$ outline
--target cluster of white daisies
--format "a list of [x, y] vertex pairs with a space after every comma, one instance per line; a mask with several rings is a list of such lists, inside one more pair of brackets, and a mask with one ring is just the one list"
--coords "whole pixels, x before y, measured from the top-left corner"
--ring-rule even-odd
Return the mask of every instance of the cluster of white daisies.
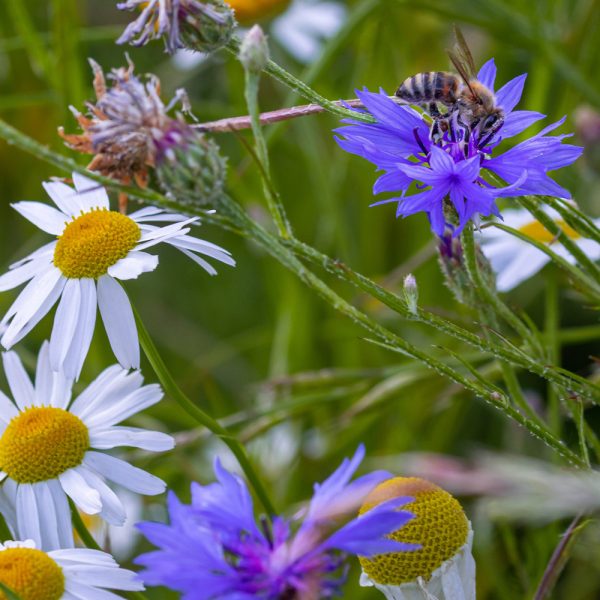
[[[54, 239], [11, 267], [0, 279], [0, 292], [26, 284], [0, 323], [1, 343], [8, 350], [27, 335], [58, 302], [50, 340], [41, 346], [33, 382], [15, 351], [4, 352], [2, 359], [11, 398], [0, 392], [0, 512], [14, 539], [0, 546], [0, 568], [2, 583], [24, 599], [107, 600], [118, 598], [108, 589], [132, 591], [144, 589], [135, 573], [120, 568], [108, 553], [74, 547], [72, 511], [96, 515], [112, 526], [123, 526], [127, 518], [124, 504], [111, 487], [111, 483], [137, 494], [154, 495], [164, 492], [165, 484], [158, 478], [105, 451], [124, 446], [157, 453], [174, 448], [174, 439], [163, 433], [118, 424], [161, 400], [163, 390], [156, 384], [144, 385], [139, 369], [139, 341], [132, 307], [120, 282], [156, 269], [159, 258], [148, 250], [163, 242], [181, 251], [211, 274], [216, 272], [204, 257], [235, 265], [228, 251], [188, 234], [196, 220], [150, 207], [126, 215], [110, 209], [107, 192], [93, 181], [74, 172], [74, 188], [59, 181], [43, 185], [57, 208], [38, 202], [18, 202], [13, 208]], [[97, 307], [118, 363], [107, 368], [75, 398], [71, 386], [78, 379], [95, 331]]]

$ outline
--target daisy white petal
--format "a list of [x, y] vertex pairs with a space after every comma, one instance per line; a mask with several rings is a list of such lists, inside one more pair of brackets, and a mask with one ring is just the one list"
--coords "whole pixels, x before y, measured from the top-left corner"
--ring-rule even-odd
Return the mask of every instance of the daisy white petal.
[[13, 396], [19, 409], [23, 410], [34, 404], [35, 395], [33, 386], [25, 370], [21, 361], [16, 353], [11, 351], [2, 354], [3, 365], [10, 389]]
[[133, 312], [126, 294], [120, 285], [111, 276], [102, 276], [98, 282], [98, 305], [113, 352], [121, 365], [126, 368], [139, 368], [140, 359], [138, 337]]
[[172, 437], [163, 433], [150, 431], [129, 427], [113, 427], [110, 429], [90, 429], [90, 442], [93, 447], [99, 449], [109, 449], [119, 446], [133, 447], [151, 451], [164, 451], [171, 450], [174, 446], [174, 441]]
[[160, 479], [113, 456], [92, 451], [87, 452], [84, 460], [84, 464], [95, 470], [108, 479], [130, 490], [140, 494], [149, 495], [155, 495], [163, 493], [166, 488], [165, 483]]
[[17, 523], [19, 534], [26, 539], [41, 540], [41, 529], [40, 516], [33, 487], [30, 483], [18, 486], [16, 494], [16, 507]]
[[2, 337], [2, 344], [5, 348], [9, 348], [20, 340], [49, 311], [59, 298], [66, 281], [57, 269], [50, 269], [34, 277], [27, 285], [9, 310], [9, 314], [14, 315]]
[[79, 472], [86, 481], [89, 486], [97, 490], [101, 499], [102, 509], [99, 514], [100, 517], [112, 525], [119, 526], [123, 526], [127, 516], [124, 506], [117, 496], [106, 484], [101, 477], [89, 469], [80, 467]]
[[63, 290], [62, 296], [57, 309], [54, 321], [50, 342], [50, 363], [53, 370], [57, 371], [63, 363], [73, 339], [78, 320], [81, 303], [81, 292], [78, 279], [68, 279]]
[[67, 219], [63, 213], [48, 205], [37, 202], [22, 201], [11, 205], [20, 214], [44, 232], [56, 235], [60, 235], [65, 227]]
[[46, 192], [54, 202], [60, 210], [63, 213], [69, 218], [78, 215], [81, 210], [80, 204], [76, 199], [76, 195], [73, 189], [61, 182], [51, 181], [53, 182], [46, 182], [42, 184]]
[[4, 393], [0, 392], [0, 421], [2, 424], [2, 430], [9, 423], [12, 418], [18, 414], [18, 411], [16, 407]]
[[102, 505], [99, 492], [88, 485], [84, 477], [75, 468], [64, 472], [59, 477], [60, 484], [64, 491], [82, 511], [88, 514], [98, 514], [102, 509]]
[[0, 277], [0, 291], [6, 291], [19, 286], [38, 275], [42, 271], [47, 270], [50, 263], [50, 261], [45, 262], [40, 260], [27, 262], [9, 271]]
[[77, 172], [73, 172], [72, 176], [74, 185], [77, 191], [81, 204], [86, 204], [88, 211], [89, 209], [98, 208], [108, 209], [110, 208], [108, 195], [104, 187], [102, 187], [99, 183], [84, 176]]
[[72, 379], [78, 379], [90, 346], [92, 339], [96, 321], [97, 303], [97, 297], [96, 284], [94, 280], [89, 278], [84, 278], [79, 280], [81, 304], [79, 311], [79, 317], [69, 349], [64, 360], [63, 369], [66, 376]]
[[54, 504], [54, 497], [45, 482], [32, 485], [39, 513], [40, 536], [46, 546], [54, 548], [60, 546], [61, 542], [59, 533], [58, 516], [58, 511]]
[[163, 394], [161, 388], [156, 384], [150, 384], [137, 389], [130, 394], [116, 398], [114, 392], [112, 395], [114, 399], [104, 402], [107, 406], [98, 409], [84, 419], [86, 424], [89, 428], [110, 426], [120, 422], [128, 418], [134, 414], [154, 405], [159, 402]]
[[108, 275], [120, 280], [136, 279], [142, 273], [154, 271], [158, 265], [158, 257], [144, 252], [136, 251], [132, 251], [124, 258], [120, 260], [108, 269]]

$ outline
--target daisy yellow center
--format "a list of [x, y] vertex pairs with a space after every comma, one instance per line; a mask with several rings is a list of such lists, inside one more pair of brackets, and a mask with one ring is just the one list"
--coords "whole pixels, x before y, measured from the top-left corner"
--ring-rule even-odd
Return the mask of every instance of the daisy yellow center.
[[92, 278], [96, 279], [106, 274], [109, 268], [123, 258], [135, 247], [141, 236], [141, 231], [138, 225], [129, 217], [118, 212], [104, 209], [95, 209], [90, 212], [84, 213], [70, 221], [58, 240], [54, 253], [54, 263], [67, 278]]
[[[538, 221], [533, 221], [519, 228], [519, 231], [531, 238], [542, 243], [551, 244], [556, 240], [556, 236], [549, 231]], [[555, 222], [570, 239], [577, 239], [581, 236], [563, 220], [555, 220]]]
[[[30, 548], [9, 548], [0, 552], [0, 581], [19, 596], [20, 600], [59, 600], [65, 592], [65, 577], [61, 568], [54, 560], [41, 550]], [[0, 590], [0, 599], [4, 600], [8, 597]]]
[[227, 3], [234, 9], [236, 18], [240, 23], [245, 23], [267, 17], [283, 9], [288, 5], [290, 0], [227, 0]]
[[69, 469], [80, 465], [89, 446], [89, 434], [86, 425], [76, 416], [62, 409], [53, 407], [31, 407], [22, 412], [11, 420], [0, 440], [0, 467], [11, 478], [18, 483], [34, 483], [55, 478]]
[[460, 548], [466, 543], [469, 529], [467, 518], [460, 504], [447, 492], [434, 484], [419, 478], [405, 478], [399, 477], [384, 482], [378, 486], [369, 494], [360, 510], [361, 514], [385, 501], [402, 496], [415, 497], [414, 501], [402, 507], [416, 516], [403, 527], [387, 537], [401, 542], [421, 544], [422, 548], [418, 550], [379, 555], [369, 559], [360, 556], [361, 566], [366, 574], [375, 582], [386, 585], [398, 585], [413, 581], [420, 577], [426, 580], [430, 579], [432, 573], [446, 561], [455, 556]]

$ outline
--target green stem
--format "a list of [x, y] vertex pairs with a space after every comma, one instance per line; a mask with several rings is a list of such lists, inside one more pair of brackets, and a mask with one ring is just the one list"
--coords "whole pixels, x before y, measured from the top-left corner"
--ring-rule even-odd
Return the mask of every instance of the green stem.
[[[550, 364], [560, 364], [560, 344], [557, 333], [560, 325], [559, 304], [559, 291], [556, 271], [552, 264], [547, 268], [546, 277], [545, 308], [545, 340]], [[549, 420], [551, 429], [560, 437], [561, 433], [561, 412], [560, 399], [558, 391], [554, 385], [548, 384], [548, 398]]]
[[478, 263], [472, 226], [467, 226], [463, 231], [461, 238], [463, 249], [466, 269], [473, 284], [477, 294], [484, 303], [496, 314], [506, 321], [522, 338], [525, 341], [531, 345], [532, 349], [540, 350], [539, 343], [530, 330], [514, 312], [499, 299], [497, 293], [488, 286], [480, 270]]
[[386, 347], [418, 361], [482, 398], [509, 417], [525, 427], [531, 434], [540, 439], [565, 459], [579, 466], [585, 466], [582, 460], [541, 424], [529, 418], [511, 405], [508, 400], [494, 389], [488, 389], [468, 378], [452, 367], [422, 351], [401, 337], [395, 334], [371, 319], [337, 294], [303, 265], [292, 252], [288, 250], [275, 238], [247, 216], [232, 200], [223, 198], [223, 202], [228, 206], [229, 215], [240, 221], [241, 229], [250, 237], [295, 274], [309, 287], [336, 310], [347, 317], [373, 335]]
[[72, 521], [74, 527], [79, 537], [87, 548], [102, 551], [102, 549], [88, 530], [84, 523], [78, 510], [71, 499], [69, 497], [69, 503], [71, 511]]
[[279, 195], [274, 189], [271, 182], [270, 168], [270, 164], [267, 146], [260, 121], [260, 111], [258, 101], [258, 95], [260, 80], [260, 73], [253, 72], [251, 69], [245, 68], [245, 97], [251, 119], [251, 125], [256, 145], [256, 154], [262, 166], [262, 171], [264, 175], [263, 184], [263, 189], [269, 209], [278, 229], [280, 235], [285, 238], [292, 236], [291, 227]]
[[[404, 299], [390, 292], [363, 275], [354, 271], [342, 262], [321, 253], [316, 249], [296, 239], [283, 242], [298, 255], [325, 269], [329, 273], [365, 292], [407, 319], [423, 323], [447, 334], [484, 352], [488, 352], [497, 358], [527, 370], [549, 381], [577, 390], [585, 396], [598, 399], [600, 397], [596, 386], [584, 378], [576, 377], [577, 381], [557, 372], [550, 366], [534, 359], [514, 346], [506, 344], [501, 346], [479, 336], [435, 314], [419, 308], [414, 316], [408, 309]], [[578, 339], [577, 335], [590, 335], [590, 331], [573, 332], [574, 339]]]
[[238, 461], [248, 480], [252, 486], [264, 509], [269, 516], [274, 516], [276, 512], [264, 486], [258, 476], [242, 444], [223, 426], [189, 399], [179, 387], [168, 370], [157, 349], [149, 335], [138, 313], [134, 307], [134, 312], [141, 346], [165, 391], [185, 411], [198, 423], [205, 427], [221, 439], [230, 449]]
[[[301, 96], [313, 103], [318, 104], [331, 113], [344, 118], [352, 118], [356, 120], [371, 123], [377, 122], [372, 115], [358, 112], [347, 109], [331, 101], [324, 97], [276, 63], [269, 59], [263, 71], [273, 77]], [[236, 56], [239, 54], [240, 40], [234, 37], [230, 41], [226, 47], [227, 50]]]

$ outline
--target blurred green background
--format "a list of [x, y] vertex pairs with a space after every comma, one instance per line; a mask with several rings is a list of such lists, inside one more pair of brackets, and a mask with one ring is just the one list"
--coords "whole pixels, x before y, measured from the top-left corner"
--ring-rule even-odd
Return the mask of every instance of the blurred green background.
[[[411, 361], [370, 344], [359, 329], [309, 293], [292, 275], [243, 239], [208, 225], [195, 233], [232, 251], [239, 265], [234, 269], [222, 267], [213, 279], [172, 249], [161, 250], [158, 272], [127, 284], [128, 292], [181, 387], [210, 413], [225, 420], [248, 445], [267, 481], [278, 507], [291, 514], [299, 502], [311, 495], [313, 482], [322, 480], [363, 440], [369, 453], [366, 468], [378, 468], [378, 458], [427, 451], [466, 457], [485, 449], [554, 460], [542, 445], [461, 389]], [[562, 131], [575, 131], [575, 111], [584, 104], [600, 109], [600, 3], [596, 0], [365, 0], [348, 3], [348, 19], [339, 34], [325, 45], [320, 59], [308, 66], [296, 62], [273, 39], [272, 56], [329, 98], [351, 98], [356, 87], [393, 91], [409, 74], [449, 68], [444, 49], [452, 44], [452, 23], [462, 26], [478, 64], [495, 56], [500, 84], [521, 73], [529, 73], [521, 108], [540, 111], [553, 120], [568, 115]], [[153, 72], [162, 79], [164, 99], [185, 86], [200, 121], [245, 114], [242, 67], [222, 52], [192, 66], [168, 58], [159, 42], [140, 49], [119, 47], [113, 43], [131, 17], [108, 0], [10, 0], [0, 4], [0, 117], [45, 144], [72, 157], [55, 132], [59, 124], [72, 133], [78, 128], [67, 106], [80, 108], [93, 94], [87, 57], [92, 57], [107, 70], [124, 64], [126, 50], [140, 73]], [[269, 129], [273, 175], [298, 237], [397, 292], [407, 272], [417, 276], [421, 304], [473, 329], [473, 315], [458, 305], [444, 285], [435, 258], [435, 245], [423, 215], [396, 221], [392, 205], [370, 208], [375, 171], [369, 163], [340, 151], [330, 131], [338, 124], [332, 116], [320, 115]], [[531, 598], [566, 522], [530, 525], [479, 521], [482, 534], [476, 536], [479, 599]], [[194, 428], [193, 422], [167, 398], [158, 408], [136, 418], [136, 423], [176, 433], [180, 443], [174, 453], [156, 458], [138, 452], [127, 456], [164, 479], [183, 498], [188, 499], [190, 480], [210, 482], [212, 457], [218, 452], [230, 467], [236, 466], [224, 446]], [[40, 182], [58, 173], [52, 167], [0, 142], [0, 266], [2, 270], [48, 239], [8, 206], [21, 199], [46, 201]], [[348, 299], [420, 347], [444, 356], [439, 343], [475, 360], [490, 377], [498, 378], [497, 365], [421, 326], [404, 322], [384, 307], [327, 277], [328, 282]], [[586, 327], [591, 333], [563, 345], [563, 366], [586, 376], [592, 371], [590, 355], [598, 352], [597, 313], [565, 286], [561, 294], [561, 328]], [[573, 600], [600, 598], [600, 546], [597, 528], [587, 529], [552, 597]], [[268, 222], [258, 175], [243, 146], [234, 136], [220, 134], [217, 138], [229, 160], [229, 190], [258, 220]], [[594, 217], [600, 214], [597, 150], [592, 141], [582, 160], [556, 177]], [[546, 270], [510, 294], [507, 300], [543, 327]], [[113, 361], [104, 333], [98, 329], [79, 387], [83, 386]], [[281, 85], [265, 78], [261, 92], [262, 109], [275, 109], [295, 101]], [[47, 318], [17, 349], [32, 367], [39, 344], [50, 334], [51, 318]], [[347, 599], [377, 598], [377, 592], [358, 588], [356, 567], [344, 592]], [[539, 380], [526, 376], [521, 379], [530, 397], [542, 403], [547, 390]], [[145, 517], [163, 519], [163, 498], [145, 500]], [[4, 313], [16, 295], [13, 291], [0, 295], [0, 311]], [[565, 439], [574, 440], [573, 427], [565, 426]], [[142, 365], [148, 381], [155, 379], [149, 366]], [[598, 423], [598, 413], [587, 411], [588, 421]], [[471, 518], [471, 497], [462, 499]], [[168, 598], [166, 592], [154, 591], [154, 598]]]

